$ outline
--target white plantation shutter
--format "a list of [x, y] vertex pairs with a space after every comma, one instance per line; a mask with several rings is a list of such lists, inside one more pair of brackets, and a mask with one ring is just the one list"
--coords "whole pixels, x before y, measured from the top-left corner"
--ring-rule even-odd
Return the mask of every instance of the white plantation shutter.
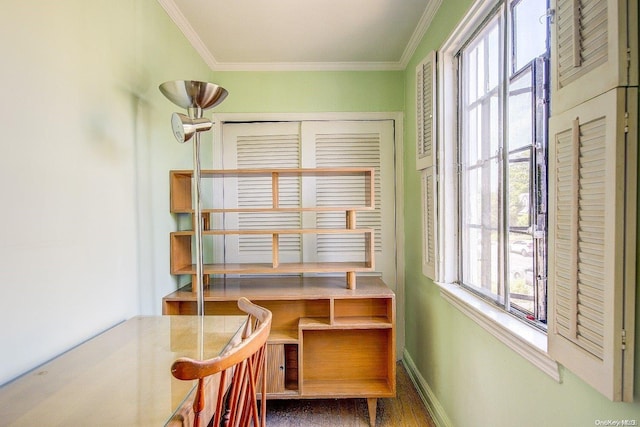
[[[226, 169], [265, 168], [300, 168], [300, 151], [299, 123], [295, 122], [224, 124], [223, 131], [225, 144], [223, 164]], [[224, 207], [255, 208], [272, 206], [272, 180], [270, 176], [262, 177], [243, 177], [237, 178], [225, 178]], [[224, 229], [246, 229], [301, 228], [301, 216], [299, 212], [251, 212], [225, 213]], [[272, 235], [247, 235], [228, 235], [225, 242], [226, 262], [271, 262], [272, 250]], [[296, 177], [279, 177], [279, 207], [300, 207], [301, 199], [300, 178]], [[279, 239], [280, 262], [299, 262], [301, 258], [301, 242], [300, 235], [290, 234], [282, 234]]]
[[638, 83], [637, 0], [556, 0], [551, 42], [551, 116], [549, 124], [549, 194], [548, 348], [551, 356], [581, 378], [612, 400], [631, 400], [633, 396], [633, 361], [635, 309], [635, 269], [637, 174], [637, 88], [627, 88]]
[[[394, 188], [393, 121], [350, 121], [306, 122], [302, 123], [303, 159], [303, 167], [372, 167], [375, 171], [375, 211], [357, 211], [356, 216], [357, 228], [373, 228], [375, 232], [374, 244], [376, 270], [392, 274], [395, 268], [391, 265], [395, 259], [394, 238]], [[308, 182], [308, 186], [303, 189], [303, 194], [307, 195], [309, 206], [350, 206], [357, 201], [364, 206], [363, 177], [339, 177], [333, 180], [322, 178]], [[317, 261], [363, 261], [364, 237], [359, 235], [354, 236], [327, 234], [305, 235], [305, 261], [311, 261], [314, 256]], [[305, 215], [304, 219], [309, 227], [328, 228], [345, 228], [345, 212], [317, 212]]]
[[436, 218], [436, 212], [437, 208], [436, 204], [435, 187], [436, 176], [435, 175], [435, 167], [430, 167], [422, 170], [422, 202], [423, 224], [423, 249], [422, 270], [424, 275], [434, 280], [436, 279], [436, 240], [435, 242], [437, 225]]
[[[637, 88], [612, 90], [550, 119], [549, 200], [550, 209], [549, 228], [549, 325], [548, 334], [550, 355], [612, 400], [630, 400], [633, 396], [633, 336], [635, 296], [635, 253], [637, 139], [636, 124]], [[633, 106], [633, 110], [626, 109], [627, 105]]]
[[416, 169], [421, 170], [434, 165], [434, 152], [435, 130], [436, 121], [435, 117], [436, 105], [436, 55], [435, 51], [431, 51], [426, 57], [416, 68], [416, 132], [417, 136], [416, 143]]
[[[555, 70], [551, 76], [553, 90], [557, 95], [551, 104], [552, 114], [556, 114], [618, 86], [638, 85], [638, 67], [637, 46], [628, 46], [626, 42], [619, 42], [620, 35], [626, 35], [628, 30], [637, 34], [637, 0], [555, 0], [555, 22], [552, 26], [552, 57], [551, 62]], [[637, 43], [637, 37], [628, 39], [632, 43]], [[628, 47], [632, 48], [628, 59]]]
[[422, 268], [424, 275], [434, 280], [436, 279], [436, 228], [437, 224], [436, 219], [437, 206], [436, 201], [436, 155], [435, 148], [436, 134], [435, 119], [436, 103], [435, 91], [436, 85], [436, 52], [432, 50], [416, 68], [416, 123], [417, 131], [416, 168], [422, 171], [422, 204], [423, 228], [422, 235], [423, 245]]

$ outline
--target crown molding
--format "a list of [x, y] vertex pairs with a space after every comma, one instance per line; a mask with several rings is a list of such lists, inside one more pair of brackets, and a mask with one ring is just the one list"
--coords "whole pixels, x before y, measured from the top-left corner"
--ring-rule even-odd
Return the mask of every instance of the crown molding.
[[244, 62], [240, 63], [217, 63], [213, 71], [390, 71], [405, 70], [400, 62], [285, 62], [267, 62], [257, 63]]
[[429, 3], [422, 16], [404, 51], [399, 63], [403, 70], [406, 68], [414, 53], [431, 23], [437, 11], [440, 7], [442, 3], [442, 0], [431, 0]]
[[158, 0], [159, 3], [198, 53], [209, 67], [214, 71], [218, 65], [218, 64], [211, 52], [208, 49], [202, 40], [176, 5], [173, 0]]

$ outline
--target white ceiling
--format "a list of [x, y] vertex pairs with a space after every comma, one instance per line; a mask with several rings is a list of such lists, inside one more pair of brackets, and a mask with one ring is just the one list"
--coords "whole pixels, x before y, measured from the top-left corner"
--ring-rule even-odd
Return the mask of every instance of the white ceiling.
[[212, 70], [397, 70], [404, 69], [442, 0], [190, 0], [158, 0]]

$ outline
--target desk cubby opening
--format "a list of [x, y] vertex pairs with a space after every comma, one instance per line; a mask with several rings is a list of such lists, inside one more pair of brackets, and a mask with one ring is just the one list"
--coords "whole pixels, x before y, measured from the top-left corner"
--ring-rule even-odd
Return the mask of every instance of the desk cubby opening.
[[388, 396], [395, 393], [395, 387], [389, 383], [389, 378], [395, 378], [393, 370], [395, 365], [393, 358], [393, 335], [391, 329], [311, 329], [302, 331], [302, 341], [304, 350], [301, 357], [301, 394], [336, 396], [358, 395], [357, 390], [367, 389], [367, 396]]
[[391, 300], [384, 298], [358, 298], [356, 299], [336, 299], [334, 302], [334, 320], [339, 323], [359, 320], [360, 321], [367, 321], [391, 323], [393, 318], [393, 310]]
[[298, 380], [299, 382], [298, 367], [298, 345], [288, 344], [284, 344], [285, 364], [285, 390], [299, 390]]

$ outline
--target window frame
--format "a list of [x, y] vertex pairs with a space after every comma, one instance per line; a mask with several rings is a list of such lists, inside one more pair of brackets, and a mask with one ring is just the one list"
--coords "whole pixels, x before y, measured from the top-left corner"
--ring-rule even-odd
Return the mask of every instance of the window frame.
[[438, 52], [438, 68], [437, 125], [439, 130], [436, 144], [437, 154], [437, 168], [439, 172], [437, 213], [438, 217], [437, 234], [443, 238], [438, 239], [438, 276], [435, 282], [440, 288], [442, 297], [498, 339], [544, 372], [556, 381], [560, 382], [559, 365], [547, 354], [547, 334], [534, 326], [527, 324], [502, 308], [490, 303], [457, 283], [460, 273], [457, 260], [459, 253], [459, 212], [456, 198], [443, 196], [447, 194], [458, 194], [459, 184], [457, 165], [458, 153], [458, 138], [461, 131], [458, 121], [458, 62], [455, 56], [502, 2], [495, 0], [481, 0], [474, 4]]
[[[464, 287], [499, 306], [506, 311], [546, 331], [546, 252], [546, 209], [547, 141], [546, 132], [548, 117], [548, 83], [549, 37], [543, 43], [547, 55], [533, 57], [526, 62], [516, 63], [516, 41], [521, 34], [516, 34], [516, 9], [524, 3], [518, 0], [496, 2], [483, 18], [478, 28], [469, 34], [455, 56], [461, 71], [458, 77], [458, 87], [461, 88], [458, 117], [462, 138], [469, 132], [470, 141], [460, 146], [458, 165], [459, 189], [463, 196], [458, 205], [461, 212], [459, 225], [461, 242], [459, 280]], [[510, 192], [512, 167], [516, 164], [525, 164], [529, 177], [529, 190], [528, 225], [524, 227], [512, 224], [510, 214]], [[500, 128], [499, 123], [510, 123], [512, 91], [528, 93], [531, 118], [529, 132], [530, 142], [513, 148], [511, 130], [506, 127]], [[516, 234], [533, 244], [532, 257], [528, 267], [532, 272], [532, 293], [519, 294], [514, 289], [518, 284], [512, 275], [523, 263], [511, 252], [510, 243]], [[481, 136], [472, 129], [477, 126], [497, 138], [498, 142], [489, 146], [478, 142]], [[475, 243], [478, 238], [483, 244], [482, 252], [492, 254], [483, 258], [482, 267], [476, 262]], [[473, 208], [478, 202], [470, 201], [466, 195], [482, 194], [482, 213]], [[495, 55], [500, 56], [498, 69], [504, 74], [500, 77], [492, 78], [491, 64], [495, 63]], [[475, 174], [486, 182], [472, 189], [465, 188], [470, 182], [479, 182], [473, 178]], [[513, 85], [516, 81], [525, 83], [526, 88], [518, 89]], [[474, 60], [479, 46], [484, 57]], [[474, 117], [479, 123], [468, 128]], [[489, 220], [486, 214], [496, 214], [495, 219]], [[482, 82], [475, 77], [476, 73], [482, 77]], [[494, 232], [498, 234], [495, 239], [490, 237]], [[522, 304], [523, 298], [531, 303]]]

